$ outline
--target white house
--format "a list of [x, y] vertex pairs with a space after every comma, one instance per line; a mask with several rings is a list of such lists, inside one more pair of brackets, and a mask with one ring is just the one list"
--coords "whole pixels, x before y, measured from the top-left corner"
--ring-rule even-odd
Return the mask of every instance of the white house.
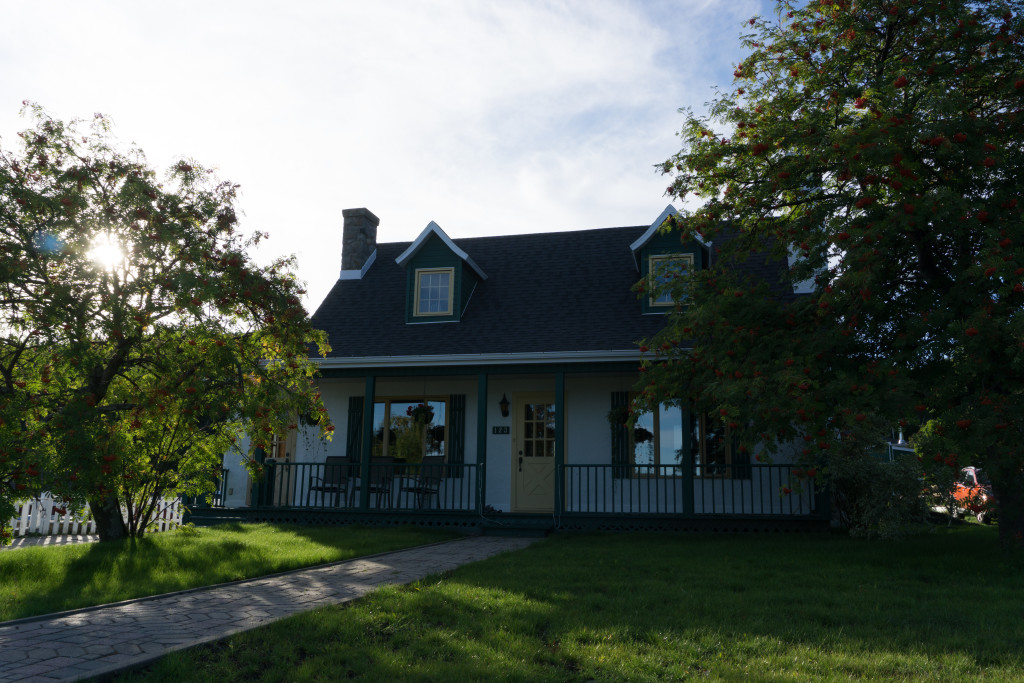
[[[668, 207], [648, 226], [452, 239], [432, 221], [412, 243], [377, 243], [378, 218], [365, 208], [345, 210], [341, 272], [338, 281], [313, 316], [314, 325], [328, 333], [332, 353], [320, 361], [320, 390], [337, 429], [334, 441], [322, 443], [303, 428], [276, 441], [266, 480], [253, 488], [234, 454], [226, 456], [225, 506], [262, 510], [262, 517], [307, 511], [345, 516], [398, 515], [398, 519], [462, 516], [469, 523], [520, 519], [551, 527], [643, 519], [688, 523], [701, 520], [818, 520], [828, 514], [810, 486], [785, 497], [778, 492], [789, 482], [790, 465], [750, 463], [731, 448], [725, 428], [711, 415], [698, 415], [677, 404], [640, 417], [631, 431], [622, 426], [641, 357], [637, 342], [658, 332], [675, 301], [635, 295], [634, 283], [707, 266], [714, 246], [696, 241], [680, 243], [678, 235], [657, 230], [674, 208]], [[762, 263], [757, 276], [778, 280], [785, 263]]]

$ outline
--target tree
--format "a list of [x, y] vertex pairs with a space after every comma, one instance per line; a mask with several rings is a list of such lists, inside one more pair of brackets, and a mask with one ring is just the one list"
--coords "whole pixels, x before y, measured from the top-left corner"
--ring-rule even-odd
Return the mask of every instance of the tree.
[[[797, 442], [808, 462], [836, 452], [846, 437], [877, 416], [912, 426], [931, 419], [990, 475], [1000, 506], [1000, 537], [1006, 545], [1020, 545], [1024, 534], [1024, 315], [1024, 236], [1019, 178], [1024, 177], [1024, 50], [1021, 0], [812, 0], [799, 8], [780, 1], [775, 19], [753, 18], [743, 44], [750, 53], [736, 68], [733, 88], [716, 96], [705, 118], [686, 111], [682, 150], [662, 166], [673, 179], [667, 193], [685, 199], [696, 194], [701, 205], [670, 220], [663, 229], [709, 238], [718, 250], [711, 268], [659, 286], [681, 302], [664, 331], [645, 345], [658, 351], [649, 358], [637, 409], [674, 397], [693, 399], [699, 409], [721, 412], [739, 445], [766, 459], [783, 444]], [[782, 267], [781, 281], [759, 281], [741, 266], [767, 262]], [[806, 283], [805, 295], [788, 294], [798, 283]]]
[[292, 275], [293, 260], [283, 258], [267, 266], [256, 265], [247, 253], [264, 235], [240, 236], [234, 203], [237, 189], [189, 159], [176, 163], [161, 184], [138, 148], [120, 151], [112, 144], [108, 119], [97, 114], [84, 135], [81, 121], [60, 122], [36, 105], [25, 103], [36, 125], [22, 134], [19, 152], [0, 151], [0, 524], [7, 521], [14, 499], [48, 490], [74, 507], [88, 500], [102, 539], [143, 534], [161, 496], [210, 493], [221, 457], [242, 430], [254, 435], [252, 448], [267, 447], [269, 435], [285, 433], [300, 415], [312, 418], [327, 438], [333, 430], [312, 380], [315, 368], [309, 351], [326, 348], [324, 335], [312, 329], [299, 298], [304, 291]]

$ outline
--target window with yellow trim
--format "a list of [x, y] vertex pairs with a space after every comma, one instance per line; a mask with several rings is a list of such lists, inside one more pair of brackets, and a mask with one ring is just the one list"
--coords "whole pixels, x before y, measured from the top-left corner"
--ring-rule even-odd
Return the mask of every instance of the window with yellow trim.
[[694, 265], [694, 254], [666, 254], [649, 257], [649, 290], [652, 295], [649, 299], [649, 306], [671, 306], [675, 304], [670, 291], [663, 287], [669, 284], [674, 280], [686, 274]]
[[416, 274], [416, 295], [414, 311], [414, 316], [442, 316], [451, 315], [453, 311], [453, 290], [454, 268], [436, 268], [434, 269], [417, 269]]

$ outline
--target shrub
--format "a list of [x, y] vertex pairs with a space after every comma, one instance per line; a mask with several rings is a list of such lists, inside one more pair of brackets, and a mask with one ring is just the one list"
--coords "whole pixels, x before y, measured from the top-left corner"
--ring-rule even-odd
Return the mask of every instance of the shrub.
[[850, 530], [851, 535], [886, 538], [901, 538], [927, 518], [927, 507], [922, 497], [921, 469], [916, 457], [908, 453], [901, 454], [892, 462], [884, 462], [872, 456], [864, 449], [839, 450], [829, 463], [829, 482], [832, 488], [833, 509], [842, 526]]

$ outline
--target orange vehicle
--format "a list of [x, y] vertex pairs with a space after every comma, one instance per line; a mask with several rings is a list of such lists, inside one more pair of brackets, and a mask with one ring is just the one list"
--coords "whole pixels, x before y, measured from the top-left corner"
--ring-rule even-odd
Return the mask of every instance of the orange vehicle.
[[953, 494], [958, 509], [965, 512], [969, 511], [975, 515], [980, 523], [990, 523], [994, 516], [996, 500], [989, 479], [981, 469], [973, 467], [966, 467], [961, 470], [961, 475], [955, 486]]

